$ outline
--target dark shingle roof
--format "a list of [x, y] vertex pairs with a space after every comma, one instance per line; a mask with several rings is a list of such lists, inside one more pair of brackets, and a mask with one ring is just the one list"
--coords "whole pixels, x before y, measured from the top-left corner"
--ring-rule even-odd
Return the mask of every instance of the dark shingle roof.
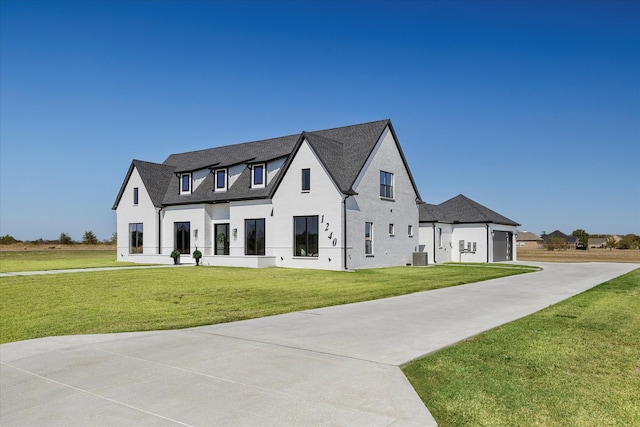
[[176, 172], [189, 172], [204, 169], [208, 167], [226, 167], [243, 163], [260, 163], [286, 156], [290, 154], [299, 138], [299, 134], [282, 137], [219, 147], [171, 155], [164, 161], [164, 164], [175, 166]]
[[430, 204], [426, 203], [422, 203], [418, 205], [419, 211], [419, 218], [421, 222], [448, 222], [447, 218], [441, 208], [437, 205]]
[[174, 177], [175, 167], [168, 165], [154, 163], [137, 160], [133, 160], [113, 206], [113, 209], [116, 209], [122, 196], [126, 185], [134, 169], [137, 169], [145, 187], [155, 207], [161, 207], [165, 195], [172, 178]]
[[[352, 187], [387, 125], [397, 143], [397, 138], [390, 121], [387, 119], [378, 121], [287, 136], [170, 155], [162, 164], [167, 170], [171, 170], [171, 174], [162, 173], [162, 182], [150, 181], [160, 190], [164, 188], [161, 205], [169, 205], [218, 202], [272, 197], [295, 154], [302, 143], [306, 139], [343, 194], [353, 194]], [[245, 169], [231, 187], [225, 192], [213, 192], [213, 175], [209, 174], [191, 195], [180, 195], [178, 175], [182, 172], [191, 172], [208, 168], [224, 168], [245, 163], [249, 164], [264, 163], [277, 159], [285, 159], [279, 173], [263, 189], [252, 189], [250, 185], [251, 174], [249, 168]], [[419, 194], [405, 158], [398, 143], [397, 146], [418, 198]], [[121, 195], [119, 193], [114, 209]]]
[[559, 238], [564, 240], [567, 243], [576, 243], [577, 239], [575, 236], [567, 235], [559, 230], [555, 230], [554, 232], [548, 234], [544, 234], [541, 236], [545, 243], [548, 243], [551, 237]]
[[423, 207], [423, 205], [419, 205], [420, 213], [420, 222], [466, 223], [492, 223], [518, 226], [519, 224], [476, 202], [461, 194], [436, 206], [437, 210], [432, 207], [435, 205], [427, 205], [431, 207]]

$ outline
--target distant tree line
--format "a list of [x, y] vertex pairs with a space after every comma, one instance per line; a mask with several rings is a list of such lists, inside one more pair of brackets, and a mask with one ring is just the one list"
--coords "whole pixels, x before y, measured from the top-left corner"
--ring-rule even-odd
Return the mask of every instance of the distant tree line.
[[8, 234], [0, 237], [0, 244], [7, 245], [5, 244], [20, 243], [28, 243], [40, 245], [72, 245], [76, 244], [95, 245], [100, 243], [107, 244], [115, 244], [117, 240], [117, 233], [114, 232], [110, 238], [99, 241], [94, 232], [90, 230], [84, 232], [81, 242], [74, 240], [68, 233], [62, 232], [57, 240], [48, 240], [41, 238], [31, 241], [21, 241]]
[[[589, 234], [583, 229], [578, 229], [573, 231], [571, 235], [576, 238], [576, 249], [588, 250], [588, 242], [590, 238], [606, 238], [604, 245], [604, 247], [611, 250], [614, 249], [640, 249], [640, 236], [635, 234], [628, 234], [617, 240], [613, 235], [597, 234]], [[550, 236], [544, 243], [544, 247], [549, 251], [567, 249], [568, 247], [566, 240], [560, 237]], [[543, 231], [543, 235], [547, 234]]]

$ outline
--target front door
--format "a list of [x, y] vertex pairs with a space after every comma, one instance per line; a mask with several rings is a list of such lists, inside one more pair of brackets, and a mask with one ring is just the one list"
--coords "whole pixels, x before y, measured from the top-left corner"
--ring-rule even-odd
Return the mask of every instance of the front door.
[[223, 224], [215, 224], [215, 231], [214, 235], [215, 241], [215, 255], [229, 255], [229, 226], [228, 222]]

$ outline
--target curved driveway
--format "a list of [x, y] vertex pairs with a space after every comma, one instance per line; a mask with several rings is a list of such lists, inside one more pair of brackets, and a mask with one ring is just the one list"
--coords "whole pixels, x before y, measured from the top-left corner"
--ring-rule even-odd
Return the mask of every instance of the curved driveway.
[[532, 313], [637, 268], [638, 264], [593, 263], [578, 264], [528, 263], [542, 266], [544, 271], [380, 300], [319, 309], [239, 322], [181, 330], [101, 335], [54, 337], [0, 345], [0, 424], [4, 426], [304, 426], [427, 426], [436, 424], [400, 370], [401, 364], [497, 326]]

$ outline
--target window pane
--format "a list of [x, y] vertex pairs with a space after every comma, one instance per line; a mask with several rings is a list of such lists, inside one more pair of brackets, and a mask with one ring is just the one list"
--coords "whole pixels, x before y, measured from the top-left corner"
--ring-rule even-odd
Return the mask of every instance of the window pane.
[[318, 256], [318, 216], [309, 216], [307, 220], [308, 247], [308, 251], [311, 256]]
[[190, 254], [190, 222], [174, 222], [175, 234], [175, 249], [179, 251], [182, 254]]
[[257, 246], [256, 251], [258, 255], [265, 255], [265, 219], [260, 219], [256, 221], [256, 244]]
[[181, 186], [181, 192], [189, 192], [190, 190], [190, 175], [186, 174], [181, 176], [182, 183]]
[[310, 169], [302, 169], [302, 191], [309, 191], [310, 189]]
[[255, 224], [255, 220], [245, 220], [245, 255], [255, 255], [255, 245], [256, 237]]
[[217, 171], [216, 182], [216, 188], [222, 189], [226, 188], [225, 180], [226, 176], [226, 175], [225, 171]]
[[262, 185], [263, 183], [263, 166], [261, 165], [255, 165], [253, 169], [254, 175], [254, 179], [253, 184], [256, 185]]
[[294, 217], [294, 229], [295, 239], [294, 256], [306, 256], [306, 217]]
[[319, 225], [318, 216], [306, 216], [304, 217], [294, 217], [294, 256], [307, 256], [318, 257], [318, 229]]
[[265, 219], [251, 219], [249, 220], [245, 220], [245, 255], [265, 255]]
[[129, 254], [138, 254], [143, 253], [143, 223], [133, 223], [129, 225], [129, 233], [130, 239]]
[[393, 174], [388, 172], [380, 171], [380, 197], [393, 198]]
[[373, 254], [372, 250], [373, 244], [372, 246], [373, 234], [373, 223], [369, 222], [365, 222], [365, 254], [367, 255], [371, 255]]
[[215, 224], [215, 255], [229, 255], [229, 224]]
[[133, 190], [133, 196], [134, 200], [133, 201], [134, 205], [137, 205], [139, 200], [139, 190], [136, 186]]

